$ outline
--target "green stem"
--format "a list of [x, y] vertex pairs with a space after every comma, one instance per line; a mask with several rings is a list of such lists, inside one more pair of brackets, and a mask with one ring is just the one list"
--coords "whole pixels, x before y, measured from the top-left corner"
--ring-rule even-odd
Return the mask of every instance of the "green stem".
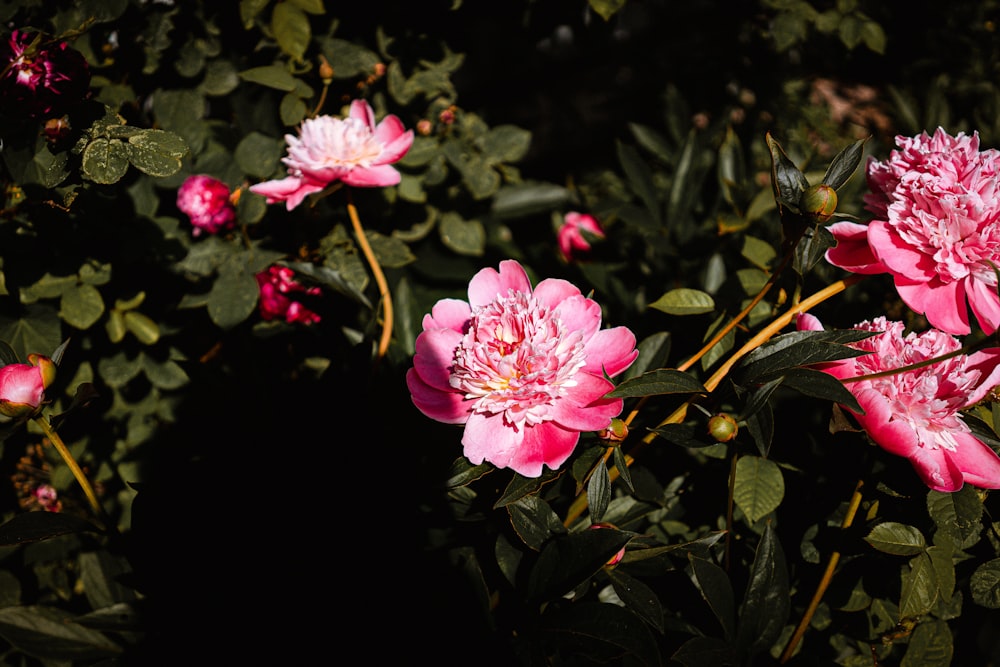
[[39, 414], [32, 419], [39, 425], [45, 435], [54, 446], [70, 469], [83, 490], [92, 508], [97, 515], [107, 522], [104, 511], [98, 500], [93, 488], [83, 471], [69, 450], [44, 415]]

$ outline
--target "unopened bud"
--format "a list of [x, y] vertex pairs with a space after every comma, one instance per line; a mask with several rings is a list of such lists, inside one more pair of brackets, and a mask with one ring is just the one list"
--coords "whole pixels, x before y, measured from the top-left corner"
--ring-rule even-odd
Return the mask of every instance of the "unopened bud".
[[426, 136], [430, 135], [433, 130], [433, 125], [431, 121], [427, 119], [422, 119], [416, 123], [416, 127], [417, 133], [422, 136]]
[[322, 54], [319, 56], [320, 64], [318, 72], [321, 79], [327, 86], [331, 82], [334, 75], [334, 70], [325, 57]]
[[628, 425], [622, 420], [618, 418], [614, 418], [606, 428], [600, 434], [601, 439], [613, 443], [617, 443], [623, 441], [627, 437], [629, 430]]
[[728, 442], [734, 439], [738, 432], [738, 427], [736, 421], [730, 415], [723, 413], [718, 413], [709, 419], [708, 426], [709, 434], [718, 442]]
[[819, 222], [826, 222], [832, 217], [836, 210], [838, 203], [837, 191], [827, 184], [819, 184], [810, 187], [802, 194], [800, 208], [803, 214], [811, 216]]
[[54, 382], [57, 372], [57, 367], [54, 361], [49, 357], [35, 353], [30, 353], [27, 358], [29, 364], [38, 368], [41, 376], [43, 388], [47, 389]]

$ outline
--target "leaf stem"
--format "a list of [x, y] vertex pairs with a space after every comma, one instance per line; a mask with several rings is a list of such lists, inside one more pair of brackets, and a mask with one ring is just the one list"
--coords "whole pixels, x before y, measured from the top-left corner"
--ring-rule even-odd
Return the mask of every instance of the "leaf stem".
[[[804, 614], [782, 654], [780, 660], [781, 665], [786, 663], [792, 656], [816, 611], [821, 600], [833, 578], [841, 555], [839, 551], [834, 551], [830, 555], [825, 571]], [[850, 501], [847, 513], [841, 524], [841, 529], [845, 530], [852, 524], [862, 499], [863, 480], [859, 480]]]
[[347, 208], [358, 243], [371, 269], [378, 287], [383, 311], [382, 331], [377, 350], [377, 358], [380, 359], [384, 357], [389, 346], [393, 328], [393, 304], [387, 281], [379, 263], [368, 241], [357, 211], [348, 191], [348, 197]]

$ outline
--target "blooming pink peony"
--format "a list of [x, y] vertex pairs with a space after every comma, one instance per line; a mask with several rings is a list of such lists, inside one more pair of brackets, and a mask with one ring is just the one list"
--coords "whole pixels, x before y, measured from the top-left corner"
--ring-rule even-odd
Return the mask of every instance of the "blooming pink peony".
[[264, 320], [284, 319], [288, 323], [312, 324], [320, 321], [320, 316], [292, 297], [295, 293], [317, 296], [322, 293], [319, 287], [306, 287], [295, 280], [293, 270], [287, 267], [273, 266], [257, 274], [256, 279], [260, 290], [259, 307], [261, 315]]
[[58, 116], [83, 99], [88, 91], [90, 80], [89, 66], [83, 55], [69, 46], [65, 41], [48, 41], [38, 33], [13, 30], [7, 42], [0, 47], [0, 110], [11, 115], [21, 114], [31, 118], [43, 116]]
[[[1000, 384], [1000, 348], [989, 348], [967, 355], [960, 355], [909, 371], [845, 384], [866, 413], [855, 417], [874, 442], [890, 453], [908, 458], [925, 484], [935, 491], [950, 492], [960, 489], [964, 482], [983, 488], [1000, 488], [1000, 459], [991, 448], [975, 437], [962, 418], [961, 411], [982, 400], [992, 388]], [[858, 330], [882, 332], [850, 346], [872, 354], [823, 364], [820, 368], [841, 380], [896, 369], [947, 354], [962, 347], [955, 337], [936, 329], [904, 335], [904, 323], [880, 318], [855, 325]], [[812, 315], [800, 315], [798, 329], [818, 330], [823, 327]]]
[[563, 225], [557, 231], [557, 239], [560, 252], [563, 258], [568, 262], [576, 258], [579, 254], [588, 252], [591, 248], [591, 243], [584, 234], [584, 230], [597, 237], [604, 238], [605, 234], [597, 219], [591, 215], [573, 211], [565, 213]]
[[516, 260], [501, 261], [498, 271], [486, 267], [473, 277], [468, 288], [469, 302], [449, 298], [438, 301], [423, 321], [423, 330], [416, 338], [416, 354], [406, 379], [415, 406], [427, 416], [444, 423], [464, 424], [464, 454], [474, 465], [486, 461], [529, 477], [539, 477], [545, 464], [555, 470], [570, 457], [583, 431], [603, 431], [622, 410], [622, 399], [603, 397], [615, 387], [608, 379], [627, 369], [638, 355], [634, 333], [624, 327], [601, 329], [601, 307], [569, 282], [557, 279], [544, 279], [532, 290], [527, 274]]
[[913, 310], [925, 314], [931, 325], [948, 333], [962, 335], [970, 333], [969, 307], [985, 334], [994, 333], [1000, 325], [1000, 302], [994, 265], [1000, 265], [1000, 150], [979, 151], [979, 134], [950, 136], [940, 127], [931, 138], [926, 132], [913, 138], [896, 137], [898, 147], [885, 162], [869, 160], [867, 178], [871, 192], [865, 196], [866, 208], [875, 215], [867, 226], [841, 221], [829, 227], [839, 244], [825, 254], [829, 263], [860, 274], [891, 273], [902, 300]]
[[214, 234], [231, 229], [235, 224], [235, 208], [230, 199], [230, 191], [228, 186], [218, 179], [205, 175], [192, 175], [185, 180], [178, 190], [176, 201], [179, 210], [188, 215], [193, 226], [192, 234], [197, 237], [203, 233]]
[[414, 134], [412, 130], [405, 131], [398, 117], [389, 114], [376, 125], [372, 108], [365, 100], [356, 100], [351, 103], [349, 118], [341, 119], [325, 115], [302, 121], [299, 136], [285, 135], [289, 151], [283, 162], [288, 166], [288, 175], [285, 179], [267, 181], [250, 187], [250, 191], [265, 196], [268, 203], [285, 202], [288, 210], [294, 209], [310, 194], [321, 191], [338, 179], [347, 185], [362, 187], [378, 187], [394, 185], [400, 182], [400, 174], [391, 164], [403, 157], [412, 145]]

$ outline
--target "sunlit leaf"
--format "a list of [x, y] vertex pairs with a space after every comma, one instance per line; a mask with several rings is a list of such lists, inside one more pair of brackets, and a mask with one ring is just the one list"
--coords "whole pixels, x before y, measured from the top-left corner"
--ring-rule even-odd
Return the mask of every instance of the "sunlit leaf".
[[648, 306], [672, 315], [692, 315], [708, 313], [714, 311], [715, 303], [711, 295], [703, 291], [690, 288], [676, 288], [667, 292]]
[[784, 478], [778, 465], [771, 460], [751, 455], [744, 455], [737, 461], [736, 476], [733, 498], [737, 505], [744, 513], [752, 524], [776, 509], [784, 497]]
[[926, 541], [922, 533], [915, 527], [897, 522], [887, 521], [875, 526], [864, 538], [870, 545], [882, 552], [897, 555], [914, 555], [923, 551], [926, 546]]

